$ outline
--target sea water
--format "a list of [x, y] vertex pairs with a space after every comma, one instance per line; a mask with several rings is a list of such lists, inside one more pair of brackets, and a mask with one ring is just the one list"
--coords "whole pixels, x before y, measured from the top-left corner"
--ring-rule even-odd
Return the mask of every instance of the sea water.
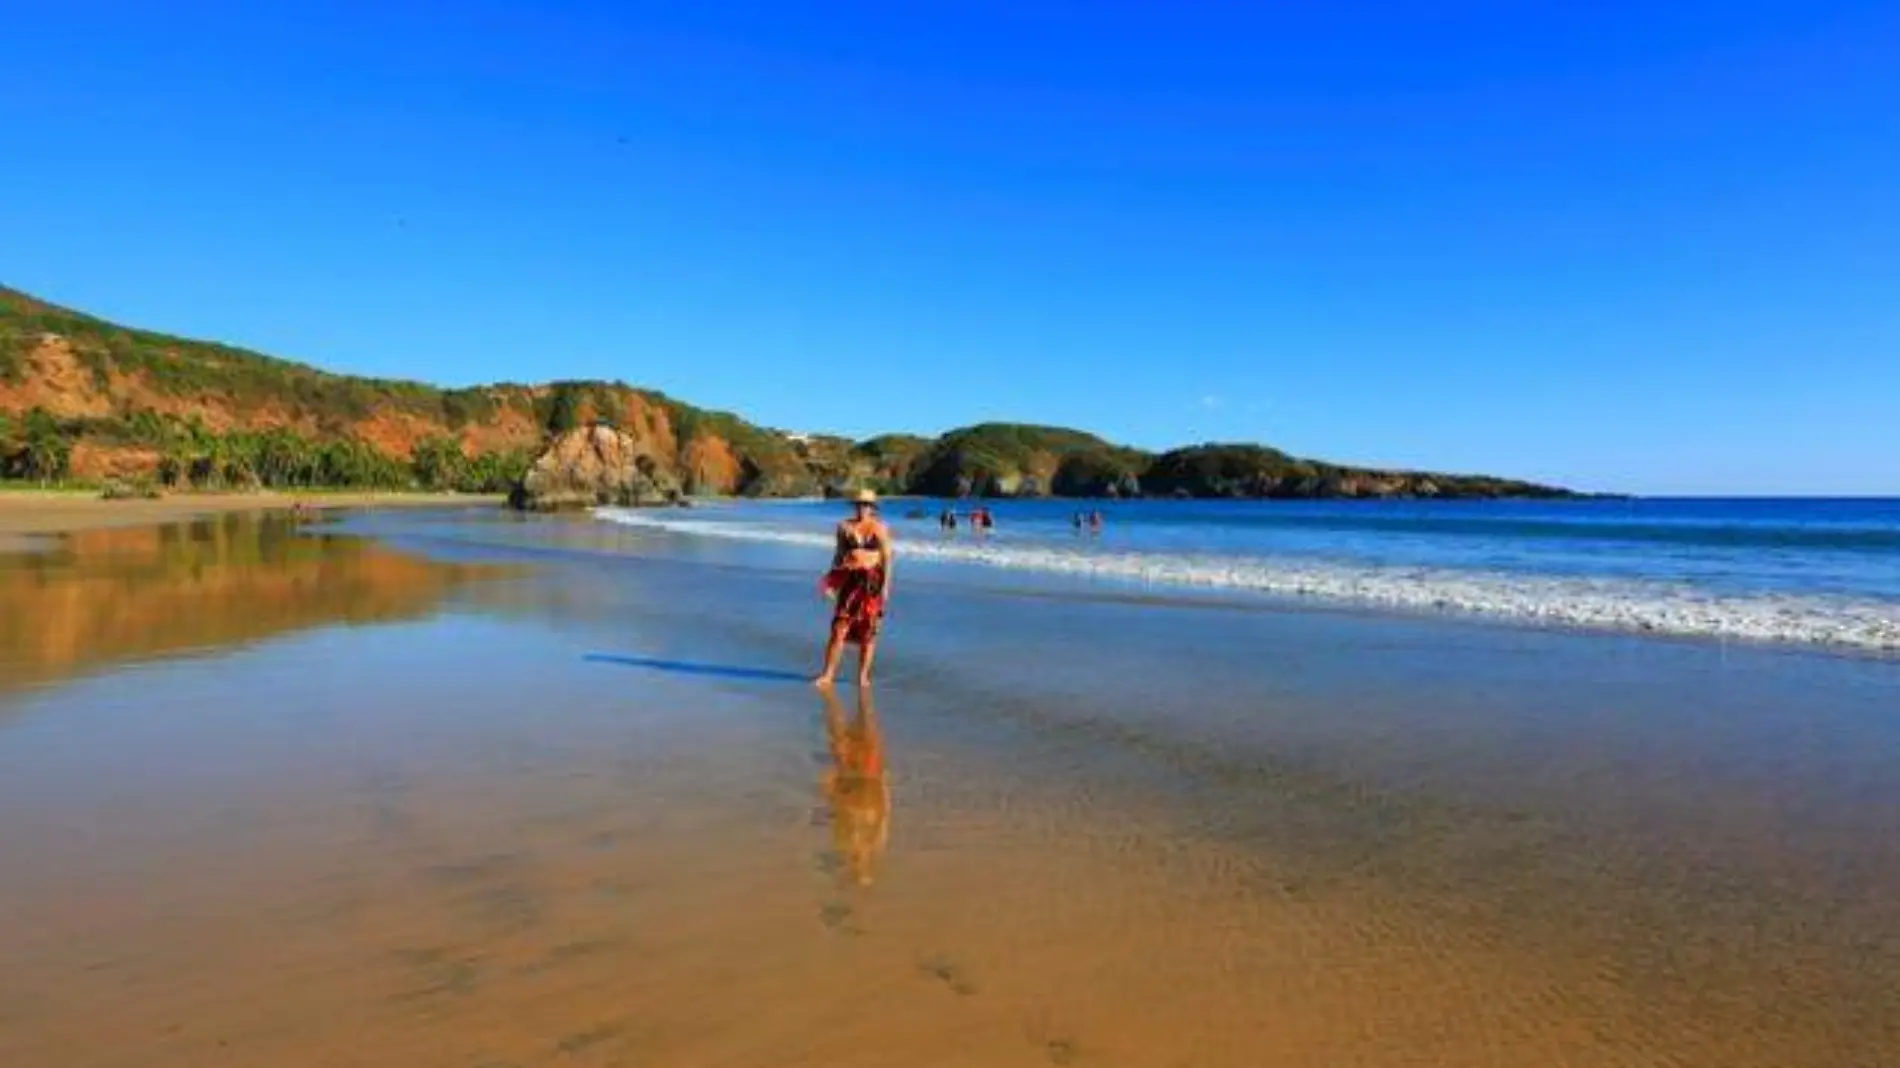
[[[1569, 501], [1270, 501], [988, 502], [998, 525], [979, 535], [965, 519], [953, 533], [938, 530], [937, 516], [944, 502], [893, 500], [884, 509], [907, 558], [956, 567], [982, 566], [1027, 582], [1087, 580], [1147, 588], [1303, 599], [1397, 610], [1456, 613], [1526, 622], [1891, 652], [1900, 650], [1900, 499], [1640, 499]], [[687, 510], [600, 509], [601, 520], [681, 537], [825, 548], [844, 506], [834, 502], [715, 502]], [[1105, 522], [1099, 533], [1075, 524], [1078, 509], [1101, 509]]]

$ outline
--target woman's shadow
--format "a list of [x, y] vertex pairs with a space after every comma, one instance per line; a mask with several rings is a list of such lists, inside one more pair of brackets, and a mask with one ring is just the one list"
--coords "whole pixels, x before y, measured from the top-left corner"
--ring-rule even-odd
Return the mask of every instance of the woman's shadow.
[[820, 909], [820, 920], [829, 928], [852, 934], [862, 933], [856, 924], [855, 911], [843, 895], [873, 882], [889, 838], [892, 798], [883, 738], [871, 688], [859, 688], [854, 714], [848, 713], [838, 695], [830, 690], [819, 690], [830, 758], [820, 779], [820, 792], [825, 800], [832, 840], [831, 847], [820, 854], [820, 866], [838, 877], [840, 896]]

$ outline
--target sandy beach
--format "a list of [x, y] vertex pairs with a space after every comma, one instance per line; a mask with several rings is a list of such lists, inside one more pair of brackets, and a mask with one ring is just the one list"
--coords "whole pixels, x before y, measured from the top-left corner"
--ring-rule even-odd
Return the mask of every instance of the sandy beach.
[[804, 686], [819, 612], [803, 550], [737, 553], [594, 524], [488, 512], [370, 511], [313, 530], [245, 512], [62, 538], [60, 550], [2, 562], [0, 637], [0, 1063], [107, 1068], [658, 1065], [1806, 1066], [1879, 1065], [1900, 1045], [1900, 815], [1890, 664], [1343, 614], [1250, 611], [988, 587], [912, 566], [874, 700]]
[[115, 527], [148, 526], [236, 512], [283, 512], [299, 505], [317, 511], [369, 508], [441, 507], [501, 502], [501, 498], [457, 494], [324, 492], [307, 494], [272, 492], [220, 494], [206, 493], [175, 494], [156, 499], [105, 500], [95, 492], [10, 489], [0, 492], [0, 539], [21, 535], [59, 533]]

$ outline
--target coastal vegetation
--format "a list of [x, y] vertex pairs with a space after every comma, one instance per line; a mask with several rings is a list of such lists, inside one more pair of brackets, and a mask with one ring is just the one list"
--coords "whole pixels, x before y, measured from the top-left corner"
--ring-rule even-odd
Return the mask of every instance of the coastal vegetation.
[[1225, 498], [1278, 498], [1282, 499], [1359, 497], [1458, 498], [1547, 497], [1566, 495], [1564, 490], [1501, 478], [1356, 468], [1293, 457], [1278, 450], [1254, 444], [1208, 444], [1169, 451], [1152, 459], [1142, 479], [1147, 491], [1156, 495]]
[[951, 431], [937, 440], [918, 459], [911, 479], [914, 491], [931, 496], [1031, 496], [1055, 494], [1059, 475], [1067, 468], [1073, 473], [1060, 481], [1074, 484], [1078, 464], [1107, 471], [1139, 471], [1141, 453], [1119, 448], [1089, 433], [1063, 428], [1003, 423], [987, 423]]
[[114, 477], [72, 470], [76, 449], [113, 451], [150, 462], [134, 474], [166, 488], [221, 490], [343, 488], [504, 493], [522, 476], [533, 456], [529, 450], [495, 451], [469, 457], [452, 439], [440, 437], [421, 440], [409, 458], [392, 457], [364, 440], [342, 437], [323, 441], [283, 427], [215, 432], [201, 421], [141, 410], [129, 416], [58, 418], [39, 407], [16, 419], [0, 412], [0, 473], [9, 478], [46, 483]]
[[70, 440], [57, 421], [42, 409], [32, 409], [16, 425], [14, 420], [0, 412], [0, 475], [11, 478], [45, 483], [63, 478], [69, 465], [71, 449]]
[[1507, 479], [1364, 469], [1295, 457], [1259, 444], [1207, 444], [1152, 454], [1069, 428], [993, 422], [956, 429], [935, 438], [891, 433], [860, 440], [771, 429], [623, 382], [565, 380], [536, 385], [505, 383], [444, 389], [409, 381], [340, 375], [229, 345], [131, 329], [0, 286], [0, 478], [38, 482], [125, 482], [177, 489], [316, 488], [415, 489], [497, 493], [519, 486], [534, 460], [566, 433], [603, 425], [627, 436], [625, 455], [641, 457], [656, 478], [682, 495], [786, 496], [844, 492], [858, 487], [928, 496], [1439, 497], [1555, 496], [1565, 491]]

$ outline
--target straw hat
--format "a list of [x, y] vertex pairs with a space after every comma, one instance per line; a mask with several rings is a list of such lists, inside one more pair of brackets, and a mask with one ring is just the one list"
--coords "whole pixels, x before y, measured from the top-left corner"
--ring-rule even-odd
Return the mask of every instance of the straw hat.
[[866, 488], [856, 492], [851, 499], [854, 504], [876, 507], [879, 498], [873, 490]]

